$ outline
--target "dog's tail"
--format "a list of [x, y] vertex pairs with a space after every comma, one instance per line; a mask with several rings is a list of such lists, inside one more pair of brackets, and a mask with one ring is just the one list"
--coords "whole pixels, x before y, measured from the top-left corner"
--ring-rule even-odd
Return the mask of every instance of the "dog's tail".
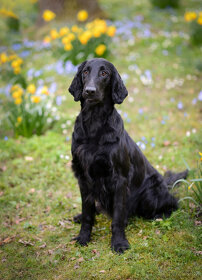
[[168, 187], [172, 187], [173, 184], [178, 180], [182, 179], [186, 179], [186, 178], [188, 174], [188, 170], [184, 170], [184, 171], [179, 173], [175, 173], [170, 171], [167, 171], [164, 175], [164, 180], [168, 186]]

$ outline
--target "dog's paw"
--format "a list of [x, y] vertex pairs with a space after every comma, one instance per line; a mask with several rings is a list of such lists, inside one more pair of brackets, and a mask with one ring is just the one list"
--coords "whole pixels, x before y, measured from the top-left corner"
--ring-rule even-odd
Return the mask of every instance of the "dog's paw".
[[86, 235], [78, 235], [78, 236], [73, 238], [72, 240], [76, 240], [76, 242], [82, 246], [87, 246], [87, 244], [90, 240], [90, 237]]
[[114, 242], [113, 238], [111, 244], [112, 251], [114, 251], [119, 254], [125, 253], [123, 252], [131, 247], [130, 246], [130, 245], [128, 241], [126, 240], [128, 239], [116, 240]]

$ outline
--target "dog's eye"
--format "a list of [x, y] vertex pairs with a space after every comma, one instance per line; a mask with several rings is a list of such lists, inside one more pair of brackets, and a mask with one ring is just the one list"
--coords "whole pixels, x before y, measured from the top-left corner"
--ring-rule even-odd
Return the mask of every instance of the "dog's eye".
[[106, 71], [102, 71], [101, 74], [103, 77], [107, 75], [107, 72]]
[[84, 76], [87, 76], [88, 75], [88, 71], [86, 69], [83, 73]]

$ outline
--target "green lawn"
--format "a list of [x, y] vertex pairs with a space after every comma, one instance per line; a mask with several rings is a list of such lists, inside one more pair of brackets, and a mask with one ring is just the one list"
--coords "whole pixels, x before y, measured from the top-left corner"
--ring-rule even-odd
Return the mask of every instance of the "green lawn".
[[[120, 256], [111, 252], [110, 246], [111, 232], [111, 221], [103, 215], [99, 215], [92, 234], [92, 240], [87, 247], [80, 247], [70, 240], [78, 234], [80, 226], [72, 222], [72, 217], [81, 211], [81, 202], [78, 185], [71, 169], [71, 135], [75, 118], [80, 108], [79, 104], [74, 102], [67, 89], [74, 75], [60, 75], [51, 70], [42, 74], [42, 78], [54, 77], [57, 87], [56, 95], [65, 96], [61, 106], [58, 107], [60, 118], [53, 128], [41, 136], [35, 136], [28, 139], [21, 137], [14, 139], [8, 127], [2, 120], [0, 147], [0, 280], [14, 279], [60, 279], [64, 280], [73, 279], [169, 279], [201, 279], [201, 229], [199, 219], [196, 215], [197, 210], [192, 202], [188, 210], [185, 204], [166, 221], [149, 221], [134, 218], [125, 231], [132, 248]], [[184, 161], [194, 170], [200, 160], [198, 152], [202, 151], [201, 114], [201, 102], [198, 98], [201, 87], [202, 74], [196, 68], [196, 64], [201, 58], [201, 48], [192, 46], [188, 37], [189, 28], [183, 17], [185, 11], [190, 10], [198, 11], [200, 1], [189, 0], [176, 11], [161, 11], [153, 9], [147, 0], [139, 1], [101, 0], [101, 4], [111, 19], [125, 22], [125, 34], [116, 35], [116, 40], [113, 44], [113, 52], [110, 60], [117, 68], [124, 80], [130, 95], [121, 106], [117, 106], [124, 120], [126, 129], [134, 140], [139, 143], [150, 162], [162, 173], [168, 170], [179, 171], [186, 168]], [[26, 71], [31, 68], [38, 70], [49, 64], [56, 62], [50, 51], [33, 49], [32, 56], [26, 59]], [[181, 198], [187, 195], [183, 184], [175, 189], [176, 195]], [[131, 29], [131, 35], [128, 22], [139, 22], [137, 26]], [[6, 117], [1, 109], [1, 118]], [[142, 15], [143, 19], [133, 18]], [[0, 86], [6, 86], [2, 80]]]

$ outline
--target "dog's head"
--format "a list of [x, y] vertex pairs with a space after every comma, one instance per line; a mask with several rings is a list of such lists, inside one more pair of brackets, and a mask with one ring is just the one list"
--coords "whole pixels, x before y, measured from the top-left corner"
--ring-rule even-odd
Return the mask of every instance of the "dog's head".
[[125, 98], [128, 94], [127, 90], [118, 72], [112, 63], [104, 59], [96, 58], [91, 60], [83, 62], [79, 67], [77, 72], [69, 88], [69, 92], [74, 96], [75, 101], [83, 100], [83, 101], [88, 103], [95, 104], [100, 103], [107, 99], [111, 99], [114, 104], [121, 104]]

